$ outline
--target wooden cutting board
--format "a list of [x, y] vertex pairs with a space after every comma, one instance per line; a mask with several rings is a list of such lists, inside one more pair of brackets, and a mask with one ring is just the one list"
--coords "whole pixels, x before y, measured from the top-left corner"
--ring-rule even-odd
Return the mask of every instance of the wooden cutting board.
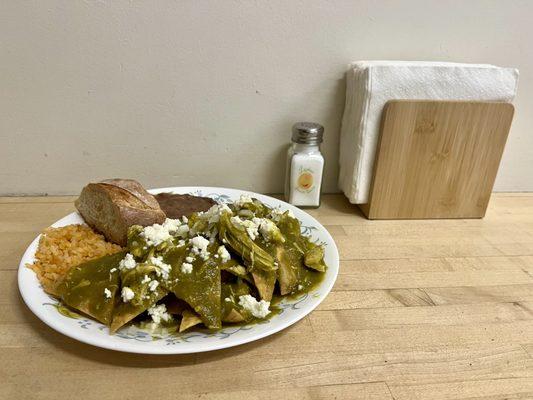
[[393, 100], [387, 103], [383, 112], [380, 139], [377, 150], [369, 202], [361, 207], [366, 216], [371, 219], [482, 218], [485, 213], [509, 131], [514, 111], [513, 104], [494, 102], [433, 101]]

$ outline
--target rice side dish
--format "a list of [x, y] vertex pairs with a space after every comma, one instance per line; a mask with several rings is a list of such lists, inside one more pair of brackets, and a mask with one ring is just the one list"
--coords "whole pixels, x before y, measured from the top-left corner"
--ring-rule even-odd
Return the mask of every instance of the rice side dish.
[[76, 266], [87, 261], [120, 251], [121, 247], [115, 244], [107, 242], [102, 235], [95, 233], [90, 227], [83, 225], [69, 225], [64, 227], [56, 228], [51, 227], [45, 230], [41, 236], [33, 264], [26, 264], [35, 272], [45, 291], [51, 294], [55, 294], [57, 285], [66, 274], [72, 266]]

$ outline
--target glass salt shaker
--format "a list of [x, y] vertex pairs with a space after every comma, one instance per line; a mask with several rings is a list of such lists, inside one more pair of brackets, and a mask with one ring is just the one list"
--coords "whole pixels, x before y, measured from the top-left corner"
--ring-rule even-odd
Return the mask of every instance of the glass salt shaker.
[[287, 158], [285, 184], [285, 200], [296, 206], [302, 207], [315, 208], [320, 206], [322, 178], [323, 174], [324, 160], [319, 147], [322, 142], [324, 129], [320, 124], [309, 122], [298, 122], [292, 126], [292, 143], [288, 151]]

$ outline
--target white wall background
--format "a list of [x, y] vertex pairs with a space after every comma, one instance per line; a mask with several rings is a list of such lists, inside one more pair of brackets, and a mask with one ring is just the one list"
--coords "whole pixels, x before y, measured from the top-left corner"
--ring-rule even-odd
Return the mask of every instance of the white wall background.
[[291, 123], [302, 119], [324, 123], [327, 133], [323, 149], [327, 162], [325, 191], [336, 191], [338, 132], [344, 104], [344, 72], [349, 61], [362, 59], [443, 60], [494, 64], [519, 68], [521, 73], [515, 118], [495, 189], [501, 191], [533, 191], [533, 44], [533, 1], [445, 0], [362, 1], [277, 0], [251, 1], [224, 0], [154, 1], [1, 1], [0, 5], [0, 194], [54, 194], [77, 193], [87, 181], [108, 177], [133, 177], [147, 186], [201, 184], [237, 187], [266, 192], [282, 191], [284, 148], [289, 139]]

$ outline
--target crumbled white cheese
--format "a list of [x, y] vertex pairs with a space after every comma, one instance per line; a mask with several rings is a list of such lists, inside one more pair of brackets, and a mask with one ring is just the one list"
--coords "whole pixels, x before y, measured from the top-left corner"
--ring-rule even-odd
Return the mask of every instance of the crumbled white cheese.
[[251, 295], [241, 295], [239, 298], [239, 305], [250, 312], [254, 317], [259, 318], [264, 318], [270, 313], [269, 309], [270, 303], [264, 300], [258, 301]]
[[275, 222], [279, 222], [280, 219], [282, 215], [286, 212], [287, 212], [287, 215], [292, 218], [296, 218], [295, 217], [291, 210], [285, 211], [281, 210], [280, 206], [275, 208], [271, 209], [270, 214], [271, 219]]
[[142, 279], [141, 284], [144, 284], [151, 281], [151, 279], [148, 275], [144, 275], [143, 280]]
[[183, 263], [181, 267], [182, 274], [183, 273], [188, 274], [192, 273], [193, 267], [193, 265], [189, 263]]
[[123, 287], [121, 292], [122, 300], [126, 303], [133, 299], [135, 295], [133, 291], [128, 287]]
[[162, 225], [158, 224], [155, 224], [150, 226], [146, 226], [141, 233], [140, 236], [144, 238], [149, 246], [157, 246], [162, 243], [172, 238], [172, 237], [167, 226]]
[[183, 215], [185, 216], [182, 216], [182, 221], [184, 224], [188, 223], [188, 219], [187, 216]]
[[271, 240], [272, 236], [272, 234], [276, 229], [277, 228], [275, 224], [270, 220], [265, 218], [262, 218], [259, 225], [259, 231], [265, 240], [267, 241]]
[[126, 269], [132, 269], [136, 267], [136, 262], [132, 254], [128, 253], [127, 253], [125, 257], [119, 263], [119, 269], [123, 270]]
[[165, 228], [170, 232], [175, 232], [181, 225], [182, 224], [180, 220], [178, 219], [171, 219], [167, 218], [162, 225]]
[[156, 305], [148, 309], [147, 311], [150, 316], [155, 324], [160, 324], [162, 320], [163, 321], [167, 322], [171, 320], [172, 318], [171, 314], [168, 313], [165, 305], [163, 304], [159, 304], [161, 305]]
[[299, 291], [303, 290], [303, 285], [299, 284], [297, 288]]
[[179, 240], [177, 244], [178, 246], [179, 247], [184, 246], [186, 244], [185, 240]]
[[104, 294], [106, 298], [110, 299], [112, 297], [112, 293], [108, 288], [104, 288]]
[[169, 278], [169, 274], [172, 267], [168, 264], [164, 263], [161, 256], [155, 257], [152, 256], [148, 261], [151, 264], [157, 267], [156, 273], [158, 276], [162, 276], [165, 280]]
[[254, 218], [251, 220], [242, 219], [237, 216], [235, 216], [230, 219], [233, 224], [241, 229], [245, 229], [250, 239], [255, 240], [258, 234], [258, 230], [261, 220], [258, 218]]
[[219, 255], [222, 262], [224, 263], [230, 260], [231, 258], [230, 254], [227, 250], [224, 245], [222, 245], [218, 248], [217, 253], [217, 255]]
[[192, 252], [199, 255], [202, 259], [207, 260], [209, 257], [209, 253], [207, 248], [209, 244], [209, 240], [208, 240], [201, 236], [197, 236], [191, 239], [192, 248]]
[[190, 229], [188, 225], [186, 224], [182, 225], [181, 225], [176, 232], [176, 235], [183, 237], [187, 237], [188, 232], [189, 234]]
[[185, 259], [185, 260], [187, 263], [191, 263], [194, 262], [194, 258], [190, 256], [187, 256]]
[[224, 300], [227, 302], [231, 302], [231, 298], [230, 297], [226, 297]]
[[180, 237], [186, 237], [188, 232], [189, 232], [189, 227], [184, 221], [182, 224], [182, 221], [178, 219], [169, 219], [167, 218], [163, 224], [163, 228], [166, 228], [171, 235], [174, 235]]
[[201, 219], [207, 220], [208, 223], [217, 223], [219, 220], [219, 206], [214, 204], [211, 208], [201, 215]]
[[152, 280], [149, 284], [148, 286], [150, 291], [153, 292], [156, 290], [159, 284], [160, 283], [156, 280]]
[[215, 226], [210, 232], [209, 241], [211, 244], [215, 242], [218, 236], [218, 230]]
[[279, 222], [280, 217], [283, 215], [283, 211], [278, 207], [274, 208], [273, 207], [270, 211], [270, 218], [276, 222]]
[[110, 273], [115, 273], [113, 272], [117, 271], [117, 268], [112, 268], [110, 271]]
[[242, 194], [238, 200], [234, 202], [235, 205], [240, 208], [241, 207], [245, 204], [248, 203], [253, 202], [253, 200], [250, 196], [246, 194]]
[[232, 213], [232, 211], [227, 204], [223, 203], [219, 205], [219, 213], [227, 212]]
[[189, 225], [185, 222], [180, 221], [182, 220], [177, 219], [173, 219], [167, 218], [163, 223], [163, 227], [167, 229], [170, 234], [175, 236], [186, 237], [188, 232], [189, 232]]
[[249, 218], [253, 218], [255, 215], [252, 210], [246, 209], [242, 209], [238, 211], [238, 215], [242, 217]]
[[198, 215], [201, 219], [205, 220], [210, 224], [215, 224], [220, 220], [220, 216], [221, 216], [223, 212], [227, 212], [232, 213], [231, 209], [225, 204], [214, 204], [209, 210], [204, 213]]

